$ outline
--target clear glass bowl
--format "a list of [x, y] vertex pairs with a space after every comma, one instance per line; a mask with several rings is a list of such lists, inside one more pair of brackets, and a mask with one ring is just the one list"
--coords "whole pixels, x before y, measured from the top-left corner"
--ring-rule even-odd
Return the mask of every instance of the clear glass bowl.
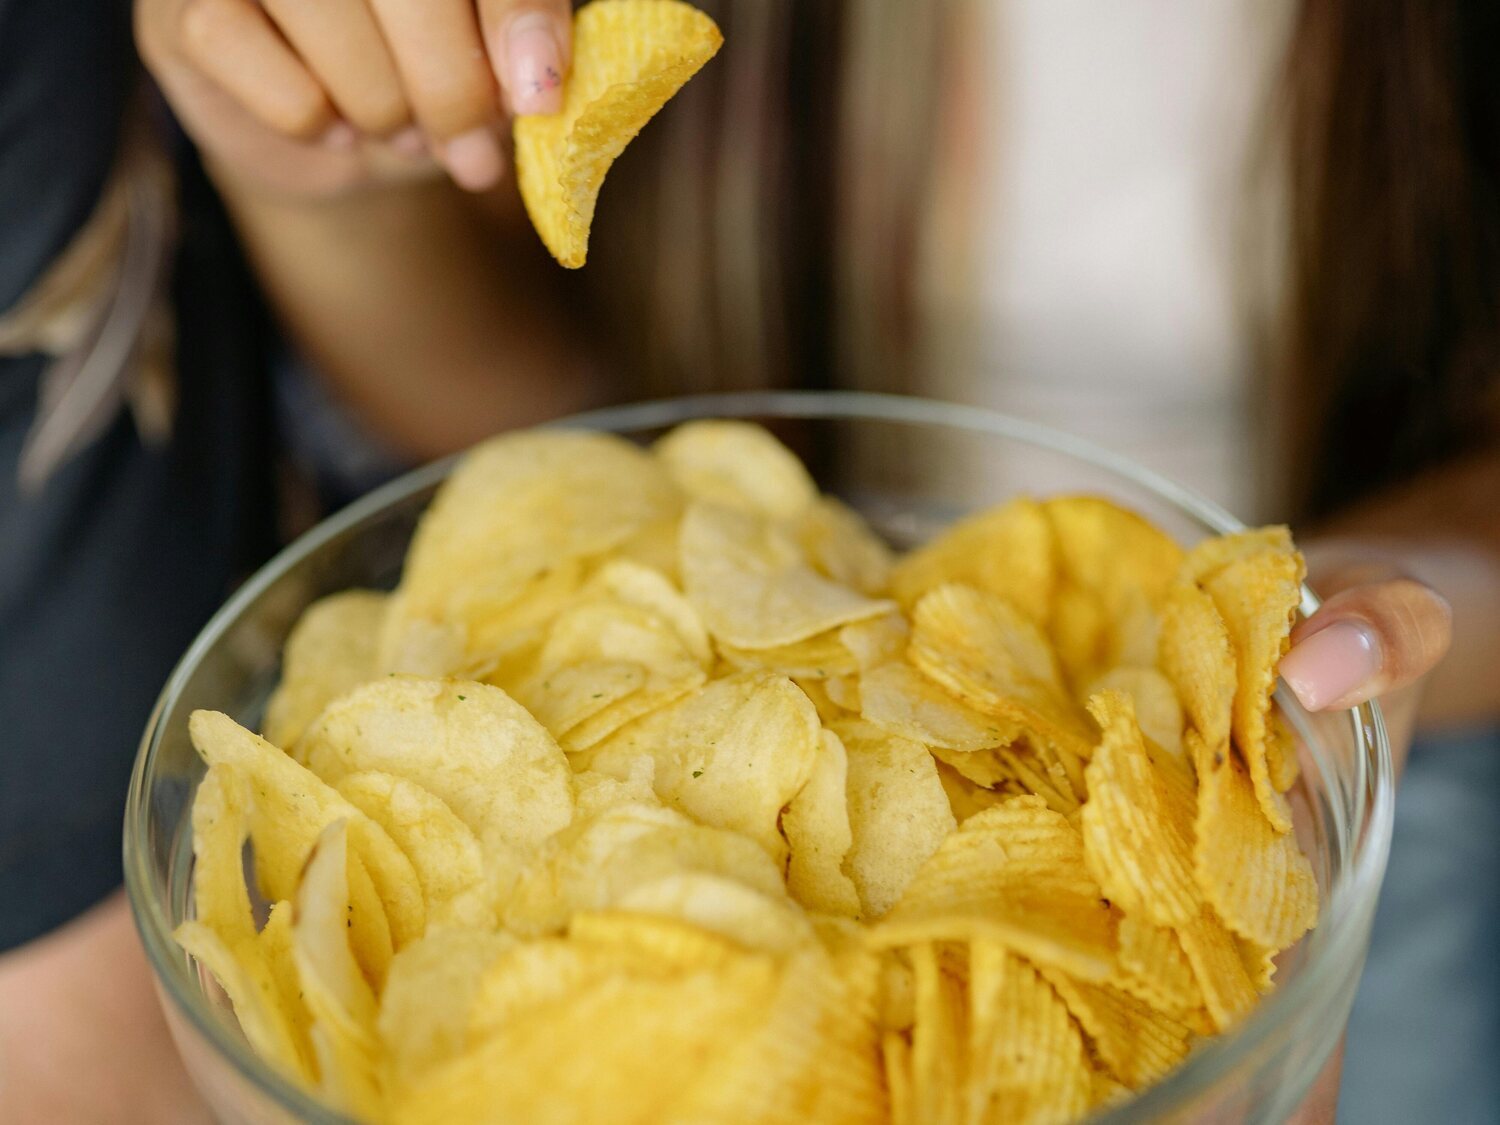
[[[450, 460], [415, 471], [365, 497], [299, 539], [264, 567], [210, 621], [173, 673], [150, 719], [132, 777], [124, 833], [125, 883], [168, 1021], [191, 1075], [225, 1122], [344, 1121], [313, 1098], [283, 1081], [250, 1051], [224, 998], [172, 940], [171, 932], [189, 914], [191, 861], [189, 809], [204, 767], [188, 741], [187, 717], [197, 707], [220, 709], [253, 726], [277, 675], [280, 649], [300, 611], [320, 596], [352, 586], [389, 587], [395, 583], [416, 520], [453, 464]], [[1242, 526], [1233, 516], [1182, 487], [1086, 443], [995, 413], [918, 399], [846, 393], [774, 393], [691, 398], [599, 411], [558, 424], [602, 429], [647, 441], [681, 420], [714, 415], [765, 422], [802, 454], [822, 486], [857, 507], [896, 545], [914, 544], [966, 512], [1016, 494], [1090, 491], [1110, 496], [1148, 516], [1185, 543]], [[1394, 775], [1380, 712], [1371, 704], [1340, 714], [1310, 715], [1282, 688], [1277, 701], [1297, 735], [1303, 778], [1291, 794], [1302, 840], [1321, 884], [1322, 906], [1318, 927], [1282, 958], [1278, 987], [1233, 1034], [1207, 1043], [1165, 1081], [1098, 1119], [1114, 1123], [1154, 1121], [1281, 1122], [1300, 1101], [1342, 1034], [1362, 967], [1391, 833]], [[1315, 597], [1304, 590], [1303, 613], [1316, 607]]]

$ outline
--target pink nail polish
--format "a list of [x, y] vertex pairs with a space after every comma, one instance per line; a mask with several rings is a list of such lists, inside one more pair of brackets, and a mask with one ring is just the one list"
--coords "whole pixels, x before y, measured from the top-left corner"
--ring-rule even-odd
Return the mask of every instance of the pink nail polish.
[[1282, 660], [1279, 672], [1305, 707], [1310, 710], [1321, 710], [1351, 695], [1379, 675], [1383, 659], [1378, 640], [1369, 629], [1355, 622], [1343, 621], [1329, 625], [1296, 645]]
[[541, 13], [529, 13], [518, 17], [510, 24], [506, 34], [507, 86], [512, 108], [517, 115], [556, 113], [562, 108], [562, 73], [561, 54], [551, 20]]
[[481, 127], [460, 135], [448, 141], [443, 148], [443, 163], [456, 183], [468, 191], [484, 191], [497, 185], [504, 168], [503, 158], [497, 141], [489, 129]]

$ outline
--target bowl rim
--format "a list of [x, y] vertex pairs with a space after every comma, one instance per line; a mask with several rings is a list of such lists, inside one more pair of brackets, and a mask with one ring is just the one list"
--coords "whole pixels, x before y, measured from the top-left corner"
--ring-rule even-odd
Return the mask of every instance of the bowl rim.
[[[174, 941], [164, 907], [155, 896], [148, 854], [150, 791], [165, 713], [204, 657], [263, 592], [306, 557], [394, 505], [443, 481], [463, 454], [458, 453], [408, 471], [334, 513], [287, 545], [256, 571], [207, 622], [172, 671], [149, 716], [130, 777], [122, 844], [127, 898], [159, 991], [177, 1012], [237, 1072], [284, 1109], [310, 1121], [338, 1123], [351, 1120], [281, 1077], [205, 1003], [187, 956]], [[1089, 1120], [1114, 1125], [1155, 1119], [1203, 1094], [1338, 985], [1338, 967], [1357, 976], [1363, 961], [1362, 938], [1383, 877], [1393, 826], [1394, 768], [1381, 708], [1373, 700], [1348, 711], [1356, 752], [1350, 862], [1326, 893], [1308, 962], [1293, 978], [1262, 999], [1251, 1014], [1230, 1033], [1210, 1039], [1160, 1082]], [[764, 417], [931, 425], [1013, 440], [1091, 464], [1147, 489], [1218, 534], [1243, 530], [1246, 525], [1222, 507], [1169, 478], [1090, 441], [1044, 425], [986, 408], [912, 396], [852, 391], [754, 391], [683, 396], [602, 408], [553, 420], [538, 428], [578, 428], [631, 433], [709, 417]], [[1301, 610], [1309, 615], [1320, 602], [1304, 585]]]

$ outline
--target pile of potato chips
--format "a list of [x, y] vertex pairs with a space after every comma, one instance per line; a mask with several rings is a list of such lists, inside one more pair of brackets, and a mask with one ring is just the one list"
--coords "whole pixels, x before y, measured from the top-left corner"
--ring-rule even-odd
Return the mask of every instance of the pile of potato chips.
[[[491, 440], [465, 458], [422, 519], [396, 592], [347, 591], [311, 606], [292, 634], [261, 738], [218, 713], [196, 712], [191, 737], [209, 766], [193, 807], [196, 913], [177, 937], [226, 991], [250, 1044], [278, 1071], [355, 1117], [390, 1122], [1065, 1122], [1162, 1078], [1203, 1038], [1231, 1029], [1272, 985], [1276, 956], [1316, 922], [1318, 888], [1293, 833], [1287, 798], [1298, 764], [1270, 697], [1299, 599], [1302, 563], [1283, 528], [1263, 529], [1182, 548], [1139, 517], [1099, 498], [1015, 499], [898, 558], [849, 507], [820, 493], [799, 461], [766, 431], [741, 422], [685, 424], [648, 449], [597, 432], [526, 432]], [[245, 884], [247, 840], [257, 901]]]

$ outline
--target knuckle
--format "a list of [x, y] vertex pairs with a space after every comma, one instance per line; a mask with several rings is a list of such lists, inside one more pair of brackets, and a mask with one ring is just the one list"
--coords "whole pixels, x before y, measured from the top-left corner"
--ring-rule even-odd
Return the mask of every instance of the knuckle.
[[182, 44], [192, 54], [202, 55], [213, 51], [231, 30], [233, 15], [232, 9], [221, 0], [189, 0], [179, 15], [179, 33]]

